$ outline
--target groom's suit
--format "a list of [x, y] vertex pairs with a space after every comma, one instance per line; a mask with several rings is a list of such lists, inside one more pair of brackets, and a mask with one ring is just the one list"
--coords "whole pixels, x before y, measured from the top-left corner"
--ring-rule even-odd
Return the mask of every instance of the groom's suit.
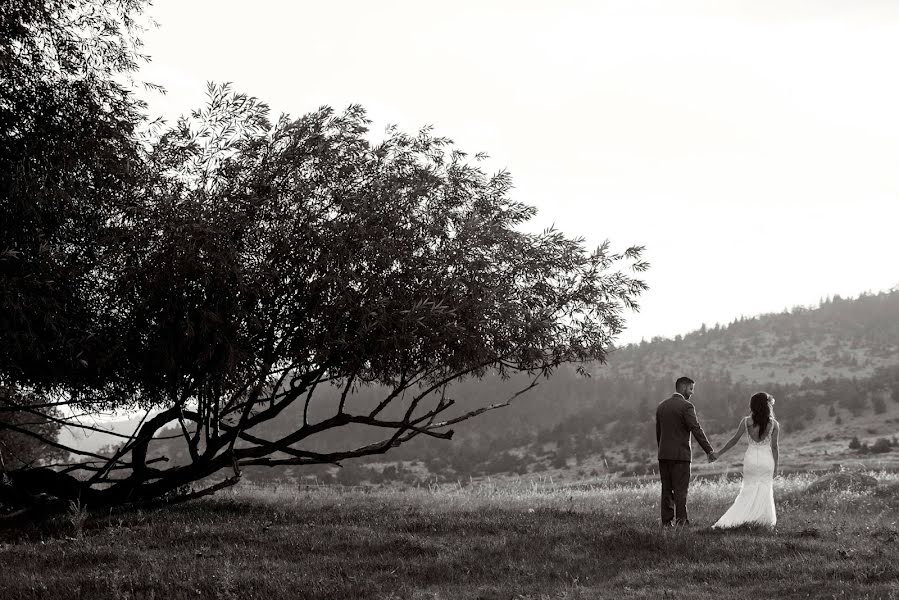
[[662, 484], [661, 511], [661, 518], [663, 525], [670, 524], [674, 518], [677, 523], [688, 523], [688, 515], [686, 505], [692, 455], [691, 433], [706, 453], [711, 453], [713, 449], [697, 419], [694, 406], [679, 393], [678, 392], [658, 405], [656, 413], [656, 433], [658, 448], [659, 471]]

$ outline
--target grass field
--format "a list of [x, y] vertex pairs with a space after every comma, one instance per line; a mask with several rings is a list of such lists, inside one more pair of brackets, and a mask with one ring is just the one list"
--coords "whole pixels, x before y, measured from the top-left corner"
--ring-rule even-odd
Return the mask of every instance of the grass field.
[[183, 598], [258, 599], [295, 598], [451, 599], [726, 598], [899, 598], [899, 476], [872, 472], [881, 482], [875, 491], [836, 490], [820, 496], [805, 493], [811, 474], [778, 478], [775, 491], [779, 521], [776, 528], [714, 531], [708, 528], [735, 498], [739, 483], [723, 480], [696, 480], [690, 490], [691, 528], [664, 530], [657, 526], [658, 485], [653, 481], [569, 488], [543, 482], [404, 490], [268, 489], [240, 486], [218, 496], [155, 511], [102, 516], [78, 514], [41, 525], [0, 531], [0, 598]]

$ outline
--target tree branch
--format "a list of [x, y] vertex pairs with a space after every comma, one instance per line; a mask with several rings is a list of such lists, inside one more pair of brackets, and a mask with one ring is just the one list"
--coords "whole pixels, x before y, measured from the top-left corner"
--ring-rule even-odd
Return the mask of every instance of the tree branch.
[[539, 373], [528, 386], [518, 391], [505, 401], [500, 403], [496, 403], [464, 414], [458, 417], [431, 425], [427, 429], [435, 429], [451, 425], [466, 420], [484, 413], [490, 411], [510, 405], [513, 400], [538, 385], [537, 381], [541, 375]]
[[16, 426], [8, 423], [0, 423], [0, 430], [7, 429], [33, 438], [45, 445], [60, 449], [71, 454], [85, 456], [106, 461], [108, 457], [89, 452], [75, 449], [36, 433]]

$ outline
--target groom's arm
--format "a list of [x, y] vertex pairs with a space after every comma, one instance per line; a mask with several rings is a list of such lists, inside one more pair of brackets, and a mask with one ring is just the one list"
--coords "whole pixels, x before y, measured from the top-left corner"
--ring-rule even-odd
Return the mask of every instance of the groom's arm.
[[661, 425], [659, 419], [658, 413], [656, 413], [655, 426], [656, 424], [656, 430], [657, 448], [660, 444], [661, 434]]
[[706, 454], [710, 454], [714, 451], [711, 445], [708, 441], [703, 429], [699, 423], [696, 415], [694, 406], [688, 402], [684, 414], [684, 419], [688, 429], [693, 435]]

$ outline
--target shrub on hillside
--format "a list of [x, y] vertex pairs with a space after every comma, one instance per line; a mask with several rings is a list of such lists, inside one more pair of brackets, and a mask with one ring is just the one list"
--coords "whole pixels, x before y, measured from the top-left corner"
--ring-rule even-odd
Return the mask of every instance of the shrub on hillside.
[[551, 459], [551, 466], [558, 469], [563, 468], [567, 468], [567, 457], [561, 454], [557, 454]]
[[890, 440], [886, 438], [878, 438], [875, 442], [871, 447], [870, 452], [876, 454], [890, 452], [892, 448], [892, 444]]

